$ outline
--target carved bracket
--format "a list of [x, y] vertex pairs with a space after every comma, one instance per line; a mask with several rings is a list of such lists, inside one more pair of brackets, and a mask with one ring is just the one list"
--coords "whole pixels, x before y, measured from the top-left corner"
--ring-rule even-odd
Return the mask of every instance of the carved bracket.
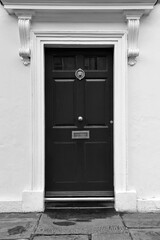
[[139, 55], [138, 41], [139, 33], [140, 19], [144, 12], [132, 13], [134, 12], [130, 13], [126, 13], [126, 17], [128, 24], [128, 63], [130, 66], [134, 66], [135, 65], [137, 61], [136, 59]]
[[30, 62], [30, 56], [31, 52], [30, 47], [30, 26], [31, 16], [19, 16], [18, 19], [19, 32], [20, 38], [21, 48], [19, 50], [19, 54], [22, 59], [22, 60], [24, 64], [24, 65], [28, 65]]
[[31, 53], [30, 46], [30, 28], [32, 16], [32, 14], [21, 13], [17, 12], [16, 14], [18, 17], [18, 24], [19, 30], [20, 42], [21, 46], [19, 50], [19, 54], [23, 62], [26, 66], [30, 64], [30, 57]]

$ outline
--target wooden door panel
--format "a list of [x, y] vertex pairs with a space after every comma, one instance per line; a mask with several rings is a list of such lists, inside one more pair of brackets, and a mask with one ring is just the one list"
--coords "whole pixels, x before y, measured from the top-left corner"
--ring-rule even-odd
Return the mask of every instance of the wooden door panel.
[[[87, 142], [85, 145], [85, 165], [87, 182], [90, 183], [95, 183], [95, 184], [100, 182], [107, 185], [109, 180], [110, 180], [110, 175], [112, 178], [112, 174], [110, 170], [110, 147], [109, 143], [103, 142]], [[95, 172], [95, 168], [96, 170], [96, 175]]]
[[108, 96], [108, 91], [107, 80], [105, 79], [95, 79], [97, 80], [90, 79], [86, 79], [86, 92], [85, 90], [86, 96], [85, 94], [86, 102], [86, 124], [89, 125], [106, 125], [108, 122], [107, 116], [108, 110], [108, 99], [107, 99], [109, 95]]
[[61, 142], [52, 142], [52, 146], [51, 146], [47, 156], [50, 162], [52, 162], [52, 165], [50, 165], [49, 164], [47, 170], [46, 168], [47, 173], [46, 177], [48, 178], [48, 183], [47, 190], [53, 190], [53, 185], [55, 190], [65, 183], [66, 184], [73, 184], [77, 182], [77, 178], [78, 166], [77, 162], [78, 160], [76, 154], [76, 143], [72, 142], [71, 143]]
[[67, 183], [76, 181], [77, 171], [77, 163], [76, 148], [76, 144], [74, 143], [64, 143], [56, 142], [58, 143], [54, 143], [52, 157], [54, 156], [54, 170], [53, 179], [55, 183], [60, 183], [65, 181]]
[[53, 96], [54, 107], [53, 112], [53, 117], [54, 125], [74, 125], [75, 113], [75, 109], [74, 105], [76, 104], [75, 91], [75, 79], [65, 80], [60, 79], [60, 80], [55, 79], [53, 82], [53, 87], [54, 91]]

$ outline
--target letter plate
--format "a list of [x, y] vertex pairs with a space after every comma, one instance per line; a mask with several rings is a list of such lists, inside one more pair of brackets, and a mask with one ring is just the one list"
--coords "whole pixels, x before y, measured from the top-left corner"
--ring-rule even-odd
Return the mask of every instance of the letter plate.
[[88, 131], [72, 131], [72, 139], [89, 139], [90, 137], [90, 132]]

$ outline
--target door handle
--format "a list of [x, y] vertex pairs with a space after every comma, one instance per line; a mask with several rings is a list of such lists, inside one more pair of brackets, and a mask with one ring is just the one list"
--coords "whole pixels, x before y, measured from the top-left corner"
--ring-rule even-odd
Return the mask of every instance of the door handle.
[[83, 121], [83, 117], [82, 116], [78, 116], [78, 121], [81, 122]]

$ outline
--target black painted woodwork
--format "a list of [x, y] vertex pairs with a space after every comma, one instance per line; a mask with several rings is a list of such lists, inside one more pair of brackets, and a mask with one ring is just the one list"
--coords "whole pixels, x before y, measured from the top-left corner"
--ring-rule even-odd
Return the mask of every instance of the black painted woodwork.
[[[101, 48], [97, 49], [93, 48], [88, 49], [86, 48], [82, 49], [46, 48], [45, 51], [45, 186], [46, 196], [51, 197], [61, 195], [65, 192], [67, 196], [85, 196], [89, 196], [89, 191], [93, 197], [93, 191], [96, 196], [109, 196], [113, 195], [113, 125], [109, 123], [113, 118], [113, 48]], [[72, 131], [85, 130], [90, 132], [90, 139], [72, 139]], [[75, 71], [81, 67], [85, 72], [85, 78], [80, 81], [75, 76]], [[78, 121], [78, 116], [83, 116], [83, 122]]]

